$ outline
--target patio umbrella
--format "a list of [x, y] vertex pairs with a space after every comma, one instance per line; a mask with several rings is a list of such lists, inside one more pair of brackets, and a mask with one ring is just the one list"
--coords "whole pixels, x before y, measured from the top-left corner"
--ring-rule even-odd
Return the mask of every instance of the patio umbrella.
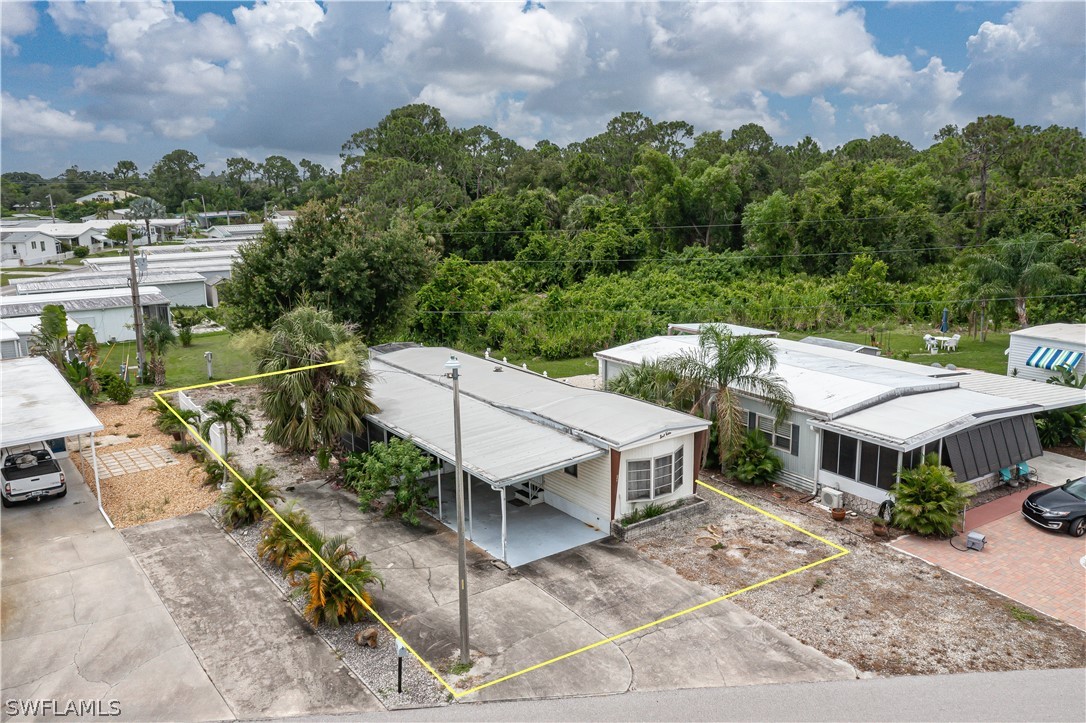
[[941, 333], [947, 333], [949, 328], [948, 319], [948, 309], [944, 308], [942, 312], [942, 316], [940, 328]]

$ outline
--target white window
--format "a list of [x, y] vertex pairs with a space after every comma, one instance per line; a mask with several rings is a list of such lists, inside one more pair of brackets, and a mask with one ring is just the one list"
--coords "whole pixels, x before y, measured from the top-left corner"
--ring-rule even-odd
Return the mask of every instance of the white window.
[[627, 499], [631, 501], [651, 499], [669, 494], [681, 488], [683, 484], [684, 452], [680, 445], [674, 453], [643, 460], [630, 460], [627, 464]]
[[793, 424], [787, 423], [777, 425], [774, 418], [758, 414], [750, 413], [751, 418], [756, 418], [756, 425], [750, 425], [752, 432], [754, 428], [762, 432], [770, 446], [788, 452], [792, 453], [793, 439]]

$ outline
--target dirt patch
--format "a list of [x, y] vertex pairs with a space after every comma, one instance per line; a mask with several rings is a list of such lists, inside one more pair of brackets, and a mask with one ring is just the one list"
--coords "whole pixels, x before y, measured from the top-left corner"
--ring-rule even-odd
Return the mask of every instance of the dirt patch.
[[[889, 548], [871, 533], [870, 520], [857, 516], [835, 524], [822, 509], [800, 502], [801, 494], [788, 491], [778, 498], [769, 491], [733, 487], [717, 476], [705, 475], [706, 482], [850, 550], [849, 555], [738, 595], [732, 601], [804, 643], [872, 675], [908, 675], [1049, 668], [1076, 668], [1086, 666], [1086, 633], [1040, 614], [1022, 617], [1013, 601]], [[726, 594], [833, 554], [837, 551], [776, 521], [707, 490], [701, 491], [711, 510], [699, 520], [668, 523], [635, 544], [642, 553], [675, 569], [680, 575]]]
[[[189, 455], [169, 452], [178, 463], [159, 468], [100, 478], [103, 507], [119, 529], [191, 513], [205, 509], [217, 499], [218, 489], [202, 485], [203, 476], [198, 465]], [[153, 427], [157, 416], [148, 410], [154, 403], [146, 399], [133, 399], [128, 405], [101, 403], [92, 409], [105, 428], [101, 434], [127, 438], [131, 440], [99, 448], [98, 454], [160, 445], [168, 451], [175, 440]], [[84, 443], [83, 453], [73, 452], [70, 457], [80, 470], [86, 483], [93, 491], [95, 485], [90, 453]]]
[[1054, 453], [1082, 460], [1086, 460], [1086, 449], [1076, 446], [1065, 445], [1048, 448], [1045, 451]]

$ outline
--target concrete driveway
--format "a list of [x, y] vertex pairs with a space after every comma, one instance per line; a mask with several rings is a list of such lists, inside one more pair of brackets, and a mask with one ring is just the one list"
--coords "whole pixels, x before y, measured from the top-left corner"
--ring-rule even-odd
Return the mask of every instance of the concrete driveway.
[[[669, 568], [644, 558], [624, 543], [601, 540], [513, 570], [499, 570], [484, 551], [470, 546], [468, 583], [471, 644], [477, 660], [461, 686], [464, 690], [543, 662], [717, 596], [714, 592], [684, 579]], [[466, 700], [492, 700], [602, 694], [629, 691], [855, 679], [855, 669], [804, 645], [725, 600], [640, 633], [573, 656], [471, 694]], [[355, 550], [367, 556], [385, 579], [385, 590], [374, 590], [378, 611], [436, 668], [449, 661], [458, 650], [456, 535], [430, 519], [421, 529], [410, 529], [396, 521], [358, 512], [355, 496], [317, 483], [299, 484], [291, 494], [325, 532], [349, 535]]]
[[[101, 710], [110, 711], [109, 701], [118, 701], [122, 720], [214, 720], [235, 717], [181, 633], [118, 532], [110, 529], [98, 512], [93, 498], [73, 466], [63, 461], [70, 489], [66, 498], [2, 510], [0, 514], [0, 544], [4, 558], [0, 570], [0, 628], [3, 698], [31, 705], [40, 701], [58, 701], [62, 711], [69, 701], [101, 701]], [[41, 707], [36, 717], [53, 717]], [[10, 718], [7, 705], [3, 708], [4, 721]]]
[[[118, 701], [122, 720], [215, 720], [384, 710], [371, 693], [355, 678], [247, 557], [203, 513], [118, 532], [108, 528], [76, 469], [64, 462], [70, 490], [64, 499], [2, 510], [0, 538], [3, 553], [0, 631], [2, 635], [2, 698], [32, 705], [34, 701], [102, 701], [101, 709], [109, 712], [109, 701]], [[38, 715], [16, 717], [53, 718], [40, 708]]]

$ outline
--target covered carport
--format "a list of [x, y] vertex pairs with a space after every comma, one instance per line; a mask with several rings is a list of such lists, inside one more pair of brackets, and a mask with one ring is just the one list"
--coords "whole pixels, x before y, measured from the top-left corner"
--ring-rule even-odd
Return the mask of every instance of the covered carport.
[[94, 433], [103, 430], [102, 424], [54, 366], [45, 357], [25, 357], [0, 362], [0, 446], [6, 448], [86, 434], [90, 435], [91, 466], [94, 474], [98, 510], [112, 529], [113, 523], [102, 507]]
[[[543, 423], [525, 419], [465, 395], [461, 399], [463, 465], [466, 481], [466, 516], [468, 535], [473, 542], [514, 567], [607, 536], [610, 531], [593, 528], [548, 504], [520, 506], [512, 502], [511, 488], [542, 478], [545, 474], [609, 455], [609, 450], [559, 431]], [[437, 518], [451, 527], [456, 526], [454, 486], [455, 443], [450, 389], [426, 379], [399, 371], [373, 358], [370, 365], [376, 377], [372, 393], [381, 410], [369, 416], [371, 441], [385, 442], [392, 438], [407, 439], [440, 462], [436, 474]]]

